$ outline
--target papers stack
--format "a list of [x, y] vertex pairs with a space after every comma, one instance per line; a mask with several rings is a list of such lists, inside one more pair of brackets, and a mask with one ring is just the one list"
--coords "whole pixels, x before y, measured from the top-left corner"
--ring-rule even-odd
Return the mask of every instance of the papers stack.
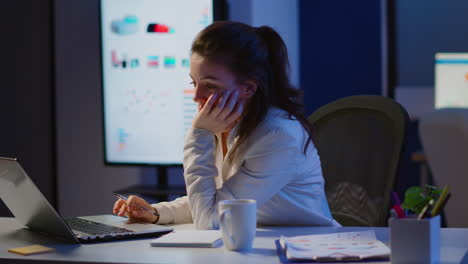
[[195, 231], [175, 231], [171, 233], [165, 235], [159, 238], [151, 240], [150, 243], [151, 246], [168, 247], [217, 247], [222, 245], [221, 235], [219, 230], [197, 230]]
[[390, 255], [390, 249], [383, 243], [376, 239], [374, 231], [366, 231], [362, 232], [349, 232], [302, 236], [290, 237], [281, 236], [279, 243], [288, 261], [315, 261], [319, 262], [326, 261], [355, 261], [375, 259], [388, 259]]

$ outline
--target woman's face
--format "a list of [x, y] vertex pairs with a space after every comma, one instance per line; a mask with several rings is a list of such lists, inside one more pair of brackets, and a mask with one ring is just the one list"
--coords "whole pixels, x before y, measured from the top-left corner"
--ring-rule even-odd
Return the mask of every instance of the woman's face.
[[196, 53], [193, 53], [191, 57], [190, 68], [190, 75], [194, 89], [194, 96], [193, 100], [198, 104], [199, 111], [204, 105], [210, 96], [216, 91], [221, 97], [226, 90], [239, 90], [239, 99], [241, 100], [246, 98], [246, 94], [243, 92], [245, 89], [244, 85], [238, 83], [233, 73], [230, 72], [225, 65], [212, 63]]

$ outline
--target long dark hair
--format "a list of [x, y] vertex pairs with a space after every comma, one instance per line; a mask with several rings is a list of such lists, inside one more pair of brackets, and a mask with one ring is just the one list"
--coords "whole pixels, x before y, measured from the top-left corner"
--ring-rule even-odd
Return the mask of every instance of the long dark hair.
[[260, 122], [264, 120], [268, 110], [272, 106], [282, 109], [289, 113], [289, 119], [296, 118], [308, 133], [309, 137], [304, 148], [304, 155], [311, 140], [311, 127], [304, 115], [304, 106], [302, 102], [302, 91], [295, 88], [291, 85], [289, 78], [289, 61], [286, 47], [283, 40], [275, 30], [268, 26], [254, 27], [238, 22], [224, 21], [218, 21], [207, 27], [198, 34], [193, 42], [191, 51], [198, 54], [213, 63], [224, 65], [236, 76], [238, 83], [247, 80], [255, 80], [259, 86], [246, 107], [243, 118], [237, 131], [239, 138], [232, 152], [233, 154], [238, 147], [254, 130]]

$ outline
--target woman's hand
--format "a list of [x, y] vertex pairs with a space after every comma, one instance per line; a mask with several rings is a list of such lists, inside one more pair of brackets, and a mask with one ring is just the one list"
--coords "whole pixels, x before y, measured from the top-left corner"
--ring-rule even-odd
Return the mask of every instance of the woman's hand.
[[158, 213], [156, 209], [143, 199], [137, 196], [130, 195], [127, 201], [119, 198], [115, 203], [113, 209], [113, 213], [119, 216], [123, 216], [124, 215], [128, 217], [130, 222], [139, 222], [156, 223], [159, 219], [159, 217], [147, 211], [142, 209], [135, 205], [136, 204], [149, 209], [154, 212]]
[[239, 90], [226, 90], [221, 95], [217, 92], [213, 93], [208, 99], [203, 107], [194, 118], [192, 126], [195, 128], [200, 128], [208, 130], [215, 134], [229, 131], [237, 124], [242, 114], [244, 104], [243, 100], [239, 100]]

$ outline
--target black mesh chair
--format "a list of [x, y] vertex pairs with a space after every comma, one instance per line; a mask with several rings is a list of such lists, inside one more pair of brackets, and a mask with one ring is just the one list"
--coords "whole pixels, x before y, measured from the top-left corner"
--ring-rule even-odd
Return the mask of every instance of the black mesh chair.
[[391, 202], [391, 193], [393, 189], [399, 162], [402, 153], [407, 125], [409, 121], [408, 114], [402, 106], [391, 99], [381, 96], [362, 95], [343, 98], [330, 103], [320, 108], [307, 118], [313, 127], [313, 141], [318, 151], [321, 161], [325, 183], [325, 189], [332, 214], [337, 221], [345, 226], [386, 226]]

